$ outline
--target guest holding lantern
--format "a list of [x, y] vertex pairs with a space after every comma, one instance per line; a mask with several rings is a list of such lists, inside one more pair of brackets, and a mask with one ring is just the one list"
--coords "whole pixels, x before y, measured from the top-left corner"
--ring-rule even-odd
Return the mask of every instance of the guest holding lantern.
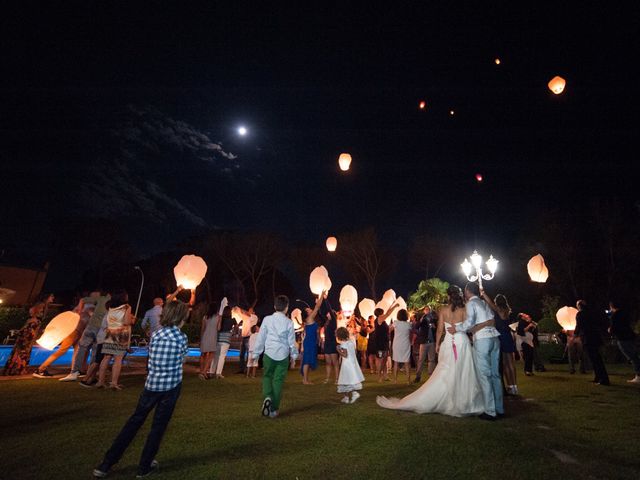
[[115, 390], [122, 390], [123, 386], [119, 384], [119, 379], [122, 366], [122, 361], [130, 346], [131, 334], [131, 327], [135, 322], [135, 318], [132, 314], [130, 305], [128, 303], [128, 293], [121, 291], [112, 296], [107, 314], [106, 315], [108, 325], [105, 340], [102, 347], [102, 353], [104, 356], [100, 365], [99, 378], [96, 388], [101, 388], [105, 386], [106, 372], [111, 361], [113, 359], [112, 375], [110, 387]]
[[209, 380], [208, 368], [211, 364], [217, 348], [218, 326], [220, 317], [218, 314], [218, 305], [215, 303], [209, 303], [206, 314], [203, 318], [201, 325], [200, 348], [201, 355], [200, 358], [200, 372], [198, 376], [202, 380]]
[[10, 355], [4, 367], [3, 375], [22, 375], [27, 373], [32, 349], [33, 345], [38, 337], [42, 321], [46, 312], [49, 303], [53, 302], [53, 295], [49, 295], [46, 301], [37, 304], [29, 309], [29, 313], [30, 317], [19, 331]]
[[378, 382], [389, 381], [388, 372], [386, 368], [387, 360], [389, 352], [389, 327], [386, 322], [386, 320], [398, 305], [395, 301], [385, 312], [382, 308], [377, 308], [373, 311], [376, 318], [375, 323], [375, 337], [376, 357], [375, 361], [376, 367], [376, 371], [379, 377]]
[[306, 317], [304, 321], [303, 357], [301, 364], [301, 373], [303, 377], [302, 383], [306, 385], [313, 384], [309, 380], [309, 370], [315, 370], [317, 366], [318, 325], [316, 317], [326, 293], [324, 291], [317, 299], [314, 309], [305, 308]]
[[518, 313], [518, 319], [517, 334], [521, 339], [521, 345], [524, 362], [524, 371], [526, 376], [533, 376], [534, 347], [532, 330], [537, 327], [529, 315], [525, 313]]

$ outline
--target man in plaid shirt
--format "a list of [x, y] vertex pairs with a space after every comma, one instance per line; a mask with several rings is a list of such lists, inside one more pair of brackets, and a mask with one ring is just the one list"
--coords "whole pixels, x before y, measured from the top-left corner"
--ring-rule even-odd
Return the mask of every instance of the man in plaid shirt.
[[178, 301], [171, 301], [164, 309], [161, 320], [162, 328], [152, 334], [149, 350], [148, 375], [136, 409], [112, 444], [100, 466], [93, 471], [94, 477], [103, 478], [107, 476], [110, 468], [118, 462], [137, 433], [144, 423], [149, 413], [155, 408], [153, 423], [142, 452], [136, 478], [143, 478], [153, 473], [159, 466], [155, 458], [165, 431], [171, 418], [180, 393], [183, 371], [183, 364], [187, 351], [187, 337], [180, 329], [188, 315], [188, 305]]

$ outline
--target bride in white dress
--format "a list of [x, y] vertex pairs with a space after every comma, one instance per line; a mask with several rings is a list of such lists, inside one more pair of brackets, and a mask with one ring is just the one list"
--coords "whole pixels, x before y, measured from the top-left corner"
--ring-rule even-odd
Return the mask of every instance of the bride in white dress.
[[478, 382], [471, 343], [466, 333], [449, 334], [446, 330], [446, 326], [461, 323], [465, 320], [465, 310], [461, 289], [453, 284], [448, 290], [449, 304], [440, 308], [438, 314], [437, 340], [442, 339], [442, 334], [446, 332], [444, 340], [435, 347], [439, 354], [437, 367], [427, 382], [414, 392], [401, 399], [378, 396], [376, 402], [383, 408], [412, 411], [418, 413], [438, 413], [457, 417], [471, 415], [479, 415], [485, 411], [481, 388]]

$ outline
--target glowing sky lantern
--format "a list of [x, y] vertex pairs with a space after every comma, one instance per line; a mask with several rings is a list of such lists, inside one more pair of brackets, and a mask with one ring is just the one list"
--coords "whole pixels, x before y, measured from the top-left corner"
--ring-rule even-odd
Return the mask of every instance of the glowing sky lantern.
[[228, 305], [228, 301], [227, 297], [225, 297], [221, 300], [218, 314], [221, 316], [224, 310]]
[[343, 171], [347, 171], [349, 170], [352, 159], [351, 155], [347, 153], [341, 153], [338, 160], [340, 169]]
[[47, 325], [43, 334], [37, 341], [38, 344], [45, 349], [50, 350], [62, 342], [62, 340], [72, 333], [78, 324], [80, 317], [77, 313], [70, 311], [66, 311], [53, 318]]
[[406, 309], [407, 306], [406, 303], [402, 297], [397, 297], [394, 302], [399, 304], [398, 305], [391, 313], [389, 319], [393, 321], [397, 321], [397, 315], [398, 311], [402, 309]]
[[455, 114], [455, 112], [453, 109], [449, 111], [449, 115], [452, 116], [456, 115]]
[[310, 274], [309, 283], [311, 292], [315, 295], [320, 295], [324, 291], [329, 291], [332, 285], [329, 277], [327, 269], [323, 266], [319, 266], [314, 269]]
[[419, 104], [419, 109], [421, 110], [425, 110], [426, 108], [426, 102], [424, 101], [420, 101]]
[[396, 294], [394, 290], [390, 289], [385, 292], [383, 296], [383, 300], [387, 303], [388, 306], [391, 306], [396, 299]]
[[476, 181], [479, 183], [480, 183], [483, 181], [483, 177], [482, 174], [478, 173], [475, 176]]
[[555, 76], [554, 78], [550, 80], [548, 84], [548, 88], [555, 94], [557, 95], [561, 94], [564, 90], [566, 85], [566, 83], [565, 79], [559, 76]]
[[527, 270], [530, 277], [533, 282], [544, 283], [548, 280], [549, 272], [542, 255], [538, 254], [531, 258], [527, 264]]
[[336, 250], [337, 246], [337, 241], [336, 237], [328, 237], [326, 241], [326, 247], [329, 252], [333, 252]]
[[368, 298], [363, 298], [358, 305], [359, 311], [360, 309], [360, 314], [363, 319], [367, 319], [372, 316], [376, 305], [374, 301]]
[[500, 65], [501, 64], [501, 60], [499, 58], [495, 58], [494, 62], [496, 65]]
[[559, 309], [556, 314], [556, 318], [558, 322], [562, 327], [565, 331], [571, 331], [575, 330], [576, 324], [576, 317], [578, 310], [573, 307], [568, 307], [566, 306]]
[[340, 292], [340, 303], [343, 314], [347, 316], [351, 316], [357, 305], [358, 297], [356, 289], [351, 285], [345, 285]]
[[177, 285], [181, 285], [184, 289], [193, 290], [198, 286], [205, 277], [207, 270], [207, 266], [205, 262], [201, 257], [194, 255], [184, 255], [174, 268], [174, 274]]

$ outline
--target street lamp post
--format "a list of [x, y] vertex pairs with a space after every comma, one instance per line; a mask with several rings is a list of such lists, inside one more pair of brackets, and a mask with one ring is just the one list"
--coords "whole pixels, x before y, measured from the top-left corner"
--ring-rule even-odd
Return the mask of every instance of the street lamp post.
[[486, 266], [489, 273], [483, 274], [482, 267], [482, 256], [478, 254], [478, 252], [474, 250], [473, 254], [470, 257], [471, 263], [466, 257], [464, 261], [461, 265], [463, 271], [468, 281], [473, 282], [477, 281], [480, 289], [483, 290], [482, 279], [488, 281], [493, 279], [498, 265], [499, 261], [492, 256], [486, 261]]

